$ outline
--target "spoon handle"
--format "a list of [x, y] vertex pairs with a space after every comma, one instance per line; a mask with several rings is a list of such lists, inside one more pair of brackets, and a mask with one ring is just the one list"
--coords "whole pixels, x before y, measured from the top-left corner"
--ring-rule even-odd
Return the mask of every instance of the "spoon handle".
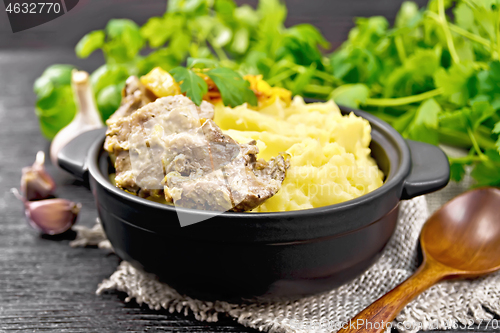
[[437, 282], [444, 278], [447, 274], [446, 268], [434, 262], [424, 261], [417, 271], [409, 278], [383, 296], [366, 308], [343, 326], [339, 333], [345, 333], [364, 332], [377, 333], [385, 331], [388, 324], [392, 322], [399, 312], [414, 298]]

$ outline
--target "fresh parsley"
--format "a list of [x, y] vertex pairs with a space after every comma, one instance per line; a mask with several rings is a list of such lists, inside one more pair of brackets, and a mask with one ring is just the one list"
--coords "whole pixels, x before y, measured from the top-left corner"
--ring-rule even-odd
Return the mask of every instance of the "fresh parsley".
[[205, 74], [210, 77], [220, 91], [223, 103], [226, 105], [234, 107], [247, 102], [251, 105], [257, 105], [257, 98], [254, 92], [248, 88], [250, 85], [248, 81], [244, 80], [242, 76], [236, 72], [228, 68], [216, 68], [208, 71]]
[[[178, 66], [170, 71], [176, 81], [181, 83], [181, 91], [187, 95], [195, 104], [200, 105], [204, 96], [208, 90], [208, 85], [202, 77], [198, 73], [209, 77], [214, 83], [219, 91], [224, 104], [233, 107], [240, 105], [246, 102], [252, 105], [257, 105], [257, 99], [255, 93], [249, 89], [249, 82], [244, 80], [242, 76], [233, 70], [221, 67], [210, 69], [206, 71], [196, 71], [191, 68], [182, 67]], [[206, 62], [194, 59], [189, 59], [188, 64], [192, 66]]]
[[329, 57], [333, 76], [341, 81], [330, 96], [339, 103], [360, 107], [371, 112], [390, 123], [405, 137], [434, 144], [442, 143], [467, 149], [469, 153], [465, 157], [450, 158], [451, 178], [459, 182], [466, 173], [466, 168], [472, 168], [471, 176], [476, 180], [476, 186], [492, 185], [500, 186], [500, 52], [500, 4], [498, 0], [458, 0], [454, 1], [430, 0], [426, 8], [420, 9], [417, 4], [409, 1], [404, 2], [392, 28], [384, 17], [360, 18], [346, 42]]
[[181, 82], [181, 92], [185, 93], [195, 104], [200, 105], [202, 101], [203, 96], [207, 93], [208, 89], [207, 83], [199, 76], [190, 69], [183, 67], [176, 67], [170, 71], [174, 78], [177, 82]]

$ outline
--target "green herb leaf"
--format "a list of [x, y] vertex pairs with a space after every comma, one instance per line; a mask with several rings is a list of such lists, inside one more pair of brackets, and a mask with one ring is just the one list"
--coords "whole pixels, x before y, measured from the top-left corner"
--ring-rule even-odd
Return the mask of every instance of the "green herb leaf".
[[104, 44], [105, 40], [105, 35], [104, 31], [100, 30], [96, 30], [89, 33], [84, 36], [77, 44], [75, 48], [75, 51], [78, 57], [82, 58], [86, 58], [96, 50], [102, 48]]
[[[432, 90], [434, 87], [433, 76], [440, 67], [440, 59], [441, 55], [439, 50], [417, 49], [415, 53], [405, 59], [403, 64], [390, 73], [384, 83], [385, 90], [383, 95], [387, 96], [407, 96], [419, 93], [423, 91]], [[425, 67], [421, 65], [425, 63]]]
[[247, 27], [257, 27], [259, 23], [260, 17], [252, 7], [246, 4], [243, 5], [239, 7], [237, 7], [234, 11], [234, 19]]
[[208, 87], [205, 81], [199, 76], [191, 70], [184, 67], [176, 67], [170, 71], [174, 78], [178, 82], [182, 82], [180, 86], [182, 92], [186, 94], [195, 104], [199, 106], [201, 104], [203, 96], [207, 93]]
[[147, 56], [139, 61], [138, 62], [138, 68], [139, 73], [143, 74], [147, 73], [156, 67], [160, 67], [168, 71], [180, 65], [177, 56], [173, 55], [169, 49], [160, 49], [151, 53]]
[[151, 47], [156, 48], [161, 46], [166, 43], [171, 36], [174, 31], [171, 27], [171, 22], [166, 20], [162, 17], [151, 17], [147, 22], [140, 30], [142, 37], [148, 41]]
[[226, 46], [231, 40], [233, 36], [232, 30], [228, 27], [222, 24], [219, 24], [214, 27], [214, 37], [212, 40], [212, 45], [215, 47], [220, 48]]
[[[494, 130], [493, 128], [493, 133], [498, 134], [500, 134], [500, 122], [497, 122], [495, 125]], [[495, 144], [495, 145], [497, 149], [498, 153], [500, 153], [500, 135]]]
[[474, 71], [472, 64], [455, 64], [447, 70], [443, 68], [439, 69], [434, 76], [436, 87], [443, 89], [444, 95], [448, 97], [449, 101], [459, 106], [463, 106], [471, 96], [468, 84]]
[[487, 162], [477, 164], [471, 173], [471, 176], [478, 182], [474, 185], [477, 187], [486, 186], [500, 186], [500, 163], [491, 160], [485, 161]]
[[471, 8], [465, 2], [461, 2], [455, 7], [453, 11], [455, 18], [457, 24], [462, 27], [468, 30], [470, 29], [474, 29], [475, 28], [474, 23], [475, 25], [474, 18], [474, 14]]
[[471, 109], [468, 108], [463, 111], [466, 121], [468, 127], [475, 131], [479, 125], [494, 114], [494, 109], [488, 102], [482, 101], [481, 102], [477, 102], [473, 104]]
[[189, 51], [190, 47], [190, 36], [186, 33], [181, 30], [175, 33], [172, 38], [169, 45], [169, 52], [176, 58], [178, 62], [182, 62], [185, 58]]
[[248, 81], [244, 80], [242, 76], [236, 72], [228, 68], [217, 68], [207, 71], [205, 74], [211, 78], [219, 90], [224, 104], [233, 107], [241, 105], [247, 101], [250, 105], [257, 105], [258, 102], [254, 92], [248, 88], [250, 85]]
[[192, 15], [196, 16], [206, 14], [208, 9], [208, 5], [207, 0], [170, 0], [168, 3], [168, 7], [167, 11], [174, 13], [182, 13], [188, 15]]
[[363, 84], [352, 84], [350, 85], [344, 85], [335, 89], [330, 95], [330, 99], [332, 99], [338, 104], [354, 108], [359, 108], [360, 104], [364, 104], [369, 96], [370, 92], [369, 88]]
[[187, 67], [190, 68], [214, 68], [219, 66], [219, 64], [216, 60], [212, 59], [202, 58], [195, 58], [189, 57], [187, 60]]
[[38, 99], [44, 99], [50, 96], [53, 92], [55, 88], [54, 85], [51, 80], [47, 77], [42, 75], [42, 76], [37, 79], [36, 80], [34, 84], [34, 91], [37, 96]]
[[102, 116], [103, 120], [107, 119], [119, 108], [122, 97], [121, 92], [124, 85], [110, 85], [99, 91], [96, 100], [97, 106]]
[[127, 19], [113, 19], [108, 22], [105, 30], [109, 40], [105, 46], [105, 51], [108, 57], [119, 63], [129, 61], [135, 57], [143, 46], [144, 44], [144, 40], [136, 23]]
[[71, 82], [71, 76], [72, 71], [75, 67], [71, 65], [56, 64], [48, 67], [41, 76], [49, 80], [56, 86], [69, 85]]
[[57, 88], [46, 98], [38, 100], [35, 109], [35, 114], [38, 116], [42, 133], [46, 138], [51, 139], [57, 134], [57, 132], [69, 124], [74, 117], [76, 112], [76, 106], [73, 97], [72, 89], [70, 85], [64, 85]]
[[44, 71], [41, 77], [36, 80], [34, 84], [34, 91], [37, 96], [35, 112], [39, 119], [42, 134], [49, 139], [52, 139], [57, 133], [61, 129], [71, 122], [76, 112], [76, 107], [73, 98], [73, 94], [71, 86], [71, 73], [74, 67], [69, 65], [52, 65]]
[[233, 0], [219, 0], [215, 1], [215, 10], [220, 17], [221, 17], [223, 21], [230, 22], [234, 19], [233, 18], [234, 12], [237, 6]]
[[460, 109], [455, 111], [442, 113], [439, 117], [440, 127], [457, 131], [461, 132], [465, 135], [467, 135], [467, 125], [465, 121], [464, 109]]
[[298, 24], [288, 29], [288, 34], [296, 38], [309, 43], [312, 47], [318, 44], [325, 49], [330, 48], [330, 43], [326, 40], [318, 29], [312, 25], [308, 24]]
[[231, 50], [236, 53], [240, 54], [244, 54], [247, 50], [249, 46], [250, 40], [250, 33], [248, 29], [246, 28], [239, 28], [234, 34], [233, 42], [232, 42], [231, 46]]
[[460, 182], [463, 178], [465, 174], [465, 170], [464, 166], [466, 166], [462, 163], [452, 162], [450, 164], [450, 179], [456, 182]]
[[492, 132], [496, 134], [500, 134], [500, 122], [497, 122], [495, 125], [495, 126]]
[[439, 143], [439, 139], [437, 130], [439, 123], [439, 119], [438, 117], [442, 110], [439, 104], [433, 99], [429, 99], [421, 104], [421, 105], [417, 110], [415, 117], [413, 121], [408, 128], [408, 137], [412, 139], [436, 145]]
[[413, 121], [414, 118], [417, 111], [417, 107], [413, 108], [412, 108], [404, 113], [404, 114], [393, 121], [391, 125], [399, 132], [402, 133], [407, 132], [406, 128], [407, 129]]
[[304, 89], [309, 82], [310, 82], [316, 71], [316, 63], [312, 63], [310, 66], [298, 75], [296, 77], [292, 82], [289, 88], [292, 92], [293, 95], [300, 95], [303, 93]]
[[415, 17], [419, 16], [420, 13], [418, 5], [414, 2], [410, 1], [404, 1], [402, 4], [395, 21], [395, 27], [399, 28], [407, 26]]
[[113, 85], [122, 84], [130, 75], [130, 74], [126, 66], [121, 65], [117, 64], [111, 64], [109, 65], [103, 65], [93, 72], [90, 77], [90, 81], [92, 86], [93, 91], [96, 95], [103, 89], [108, 86]]

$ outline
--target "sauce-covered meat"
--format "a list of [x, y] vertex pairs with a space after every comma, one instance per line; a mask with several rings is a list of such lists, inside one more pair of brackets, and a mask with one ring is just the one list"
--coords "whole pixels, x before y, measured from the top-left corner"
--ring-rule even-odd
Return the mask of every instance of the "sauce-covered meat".
[[254, 142], [240, 144], [224, 133], [220, 129], [212, 120], [214, 112], [212, 105], [204, 101], [199, 108], [187, 97], [180, 95], [159, 98], [154, 101], [138, 80], [128, 79], [122, 105], [109, 120], [105, 148], [114, 158], [116, 173], [116, 186], [145, 198], [153, 193], [163, 193], [167, 202], [172, 202], [177, 206], [217, 211], [233, 210], [238, 211], [252, 210], [279, 191], [289, 164], [284, 157], [279, 155], [268, 162], [256, 159], [258, 149]]

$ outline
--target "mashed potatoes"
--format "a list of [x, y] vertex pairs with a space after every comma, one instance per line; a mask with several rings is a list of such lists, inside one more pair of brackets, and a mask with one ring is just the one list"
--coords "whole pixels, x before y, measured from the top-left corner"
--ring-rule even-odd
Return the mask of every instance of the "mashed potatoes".
[[280, 191], [255, 210], [259, 212], [289, 211], [319, 207], [342, 202], [361, 196], [381, 186], [383, 182], [383, 175], [370, 155], [369, 145], [371, 140], [369, 121], [351, 114], [342, 117], [339, 109], [333, 102], [305, 104], [302, 98], [296, 97], [288, 107], [278, 99], [275, 103], [257, 111], [251, 109], [244, 105], [235, 108], [225, 107], [219, 103], [215, 110], [215, 122], [232, 138], [242, 143], [255, 139], [260, 151], [258, 157], [268, 160], [280, 153], [286, 152], [290, 157], [291, 166]]

